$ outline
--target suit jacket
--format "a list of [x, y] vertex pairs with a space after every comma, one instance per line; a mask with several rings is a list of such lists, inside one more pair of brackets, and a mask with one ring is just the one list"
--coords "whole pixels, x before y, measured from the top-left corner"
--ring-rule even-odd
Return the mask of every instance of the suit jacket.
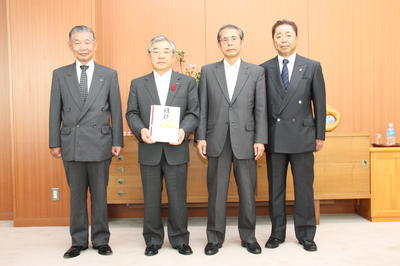
[[[161, 143], [147, 144], [142, 141], [140, 131], [144, 128], [149, 128], [150, 113], [151, 105], [160, 105], [160, 102], [153, 73], [132, 80], [131, 84], [126, 116], [127, 121], [130, 128], [139, 141], [139, 163], [146, 165], [156, 165], [160, 163], [163, 150], [168, 164], [175, 165], [186, 163], [189, 161], [189, 157], [188, 136], [194, 131], [198, 124], [199, 118], [199, 108], [197, 86], [195, 79], [191, 77], [172, 71], [169, 89], [166, 102], [166, 106], [171, 106], [180, 107], [180, 126], [185, 132], [185, 138], [182, 144], [176, 146], [165, 143]], [[171, 89], [175, 82], [176, 88], [173, 92]]]
[[268, 151], [279, 153], [302, 153], [315, 151], [316, 139], [325, 140], [326, 107], [325, 90], [324, 80], [320, 63], [301, 56], [297, 54], [289, 86], [286, 92], [283, 88], [280, 73], [279, 65], [277, 57], [265, 62], [261, 65], [265, 70], [267, 94], [268, 106], [269, 140]]
[[226, 138], [229, 129], [233, 152], [236, 158], [241, 159], [249, 159], [254, 158], [254, 143], [262, 143], [266, 144], [268, 140], [267, 117], [266, 96], [264, 71], [261, 67], [246, 62], [242, 60], [240, 66], [236, 84], [231, 101], [229, 100], [228, 91], [223, 61], [207, 65], [202, 67], [199, 87], [200, 113], [200, 123], [196, 133], [196, 140], [207, 140], [207, 155], [213, 157], [217, 157], [221, 154]]
[[49, 144], [50, 148], [57, 147], [62, 147], [62, 157], [64, 161], [102, 161], [112, 157], [111, 150], [112, 146], [123, 146], [122, 117], [120, 95], [117, 75], [116, 71], [101, 65], [95, 64], [93, 76], [88, 97], [84, 103], [81, 98], [75, 63], [54, 70], [52, 82], [50, 103]]

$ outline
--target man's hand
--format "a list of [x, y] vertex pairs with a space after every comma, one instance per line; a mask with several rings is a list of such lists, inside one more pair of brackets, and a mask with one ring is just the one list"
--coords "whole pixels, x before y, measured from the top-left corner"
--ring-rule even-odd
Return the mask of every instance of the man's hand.
[[122, 147], [118, 146], [112, 146], [112, 155], [115, 156], [119, 156], [122, 150]]
[[146, 128], [142, 128], [140, 132], [141, 133], [141, 137], [144, 142], [148, 144], [154, 144], [155, 142], [156, 141], [152, 141], [151, 138], [149, 130]]
[[317, 152], [321, 150], [322, 149], [324, 144], [324, 140], [316, 139], [316, 150]]
[[264, 144], [260, 143], [255, 143], [254, 146], [254, 152], [255, 160], [257, 160], [261, 158], [265, 149], [265, 148]]
[[206, 149], [207, 143], [206, 145], [206, 140], [198, 140], [197, 143], [197, 149], [199, 153], [203, 159], [207, 159], [207, 154], [206, 156], [207, 152]]
[[50, 153], [53, 157], [58, 159], [61, 158], [61, 147], [56, 147], [54, 148], [50, 148]]
[[183, 129], [179, 129], [178, 137], [178, 141], [176, 142], [172, 142], [168, 143], [171, 145], [179, 145], [183, 142], [185, 135], [185, 131]]

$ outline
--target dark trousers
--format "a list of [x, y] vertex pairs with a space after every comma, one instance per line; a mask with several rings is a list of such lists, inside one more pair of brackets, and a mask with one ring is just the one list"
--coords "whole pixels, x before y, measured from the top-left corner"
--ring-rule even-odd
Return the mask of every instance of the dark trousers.
[[186, 202], [187, 164], [173, 165], [168, 164], [163, 153], [160, 164], [154, 166], [140, 165], [144, 196], [144, 214], [143, 235], [145, 240], [146, 246], [155, 245], [162, 245], [164, 237], [164, 228], [161, 219], [161, 202], [162, 180], [165, 177], [168, 199], [168, 237], [172, 247], [176, 247], [180, 245], [189, 243], [189, 233], [187, 229], [188, 223], [188, 216]]
[[256, 216], [255, 209], [256, 168], [256, 161], [253, 159], [237, 159], [234, 155], [231, 146], [230, 138], [228, 133], [223, 150], [219, 157], [208, 157], [207, 181], [208, 191], [208, 213], [207, 234], [208, 242], [216, 244], [218, 243], [222, 244], [225, 238], [226, 222], [226, 202], [229, 185], [231, 167], [233, 162], [234, 175], [238, 187], [239, 201], [239, 216], [238, 227], [241, 240], [250, 243], [256, 242], [255, 233]]
[[285, 203], [286, 189], [286, 179], [289, 161], [290, 163], [293, 176], [295, 196], [294, 211], [294, 216], [295, 232], [297, 240], [313, 240], [316, 232], [316, 223], [314, 203], [313, 185], [314, 177], [314, 156], [312, 152], [296, 154], [268, 153], [267, 154], [267, 163], [269, 186], [269, 196], [270, 216], [272, 224], [271, 236], [284, 241], [286, 232], [286, 207]]
[[98, 162], [86, 162], [64, 161], [64, 166], [70, 191], [70, 231], [73, 246], [88, 246], [89, 225], [88, 221], [87, 200], [88, 189], [90, 190], [91, 200], [91, 240], [94, 247], [108, 244], [110, 236], [108, 224], [107, 207], [107, 188], [109, 176], [109, 167], [112, 159]]

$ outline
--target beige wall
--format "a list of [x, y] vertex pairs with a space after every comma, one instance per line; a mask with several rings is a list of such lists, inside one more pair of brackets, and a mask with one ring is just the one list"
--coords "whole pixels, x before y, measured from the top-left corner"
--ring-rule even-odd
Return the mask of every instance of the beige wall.
[[[0, 12], [1, 68], [1, 86], [0, 113], [2, 122], [0, 144], [4, 152], [0, 153], [0, 213], [10, 213], [12, 206], [12, 179], [15, 183], [14, 216], [16, 225], [41, 224], [66, 224], [68, 220], [68, 193], [61, 161], [50, 158], [48, 151], [48, 112], [51, 75], [53, 69], [71, 63], [73, 59], [66, 45], [68, 31], [75, 24], [85, 24], [94, 27], [98, 38], [97, 61], [118, 70], [123, 106], [125, 112], [130, 80], [151, 71], [146, 52], [146, 44], [151, 37], [158, 34], [165, 34], [175, 41], [179, 50], [185, 50], [187, 63], [201, 65], [222, 59], [216, 41], [216, 34], [219, 27], [227, 23], [233, 23], [242, 27], [245, 32], [244, 59], [258, 64], [276, 55], [271, 42], [271, 26], [277, 19], [284, 18], [295, 20], [299, 27], [299, 39], [298, 52], [321, 62], [326, 81], [328, 103], [342, 113], [342, 122], [336, 131], [343, 132], [369, 131], [372, 135], [379, 131], [383, 133], [388, 121], [394, 121], [400, 135], [400, 109], [396, 103], [399, 99], [400, 39], [398, 35], [400, 0], [299, 0], [277, 1], [253, 0], [249, 1], [231, 0], [212, 1], [208, 0], [119, 0], [117, 5], [113, 0], [58, 1], [42, 0], [1, 0]], [[61, 202], [50, 202], [50, 187], [61, 187]], [[9, 28], [6, 27], [6, 2], [8, 2]], [[11, 159], [15, 161], [13, 178], [11, 172]], [[12, 76], [10, 85], [8, 75], [9, 69]], [[8, 57], [11, 61], [11, 69], [8, 68]], [[11, 55], [6, 45], [9, 40]], [[14, 146], [11, 150], [10, 138]], [[10, 37], [7, 41], [7, 31]]]

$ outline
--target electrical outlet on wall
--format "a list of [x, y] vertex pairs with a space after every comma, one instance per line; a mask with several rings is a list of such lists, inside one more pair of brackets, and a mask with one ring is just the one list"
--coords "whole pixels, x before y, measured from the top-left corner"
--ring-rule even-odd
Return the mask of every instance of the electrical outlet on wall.
[[51, 197], [52, 201], [59, 201], [60, 199], [60, 189], [58, 188], [51, 188]]

